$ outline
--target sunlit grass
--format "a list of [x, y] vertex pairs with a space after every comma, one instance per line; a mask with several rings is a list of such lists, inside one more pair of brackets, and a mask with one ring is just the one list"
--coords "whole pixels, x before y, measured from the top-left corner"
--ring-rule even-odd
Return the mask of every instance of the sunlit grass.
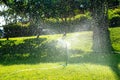
[[43, 64], [28, 65], [22, 64], [24, 65], [17, 65], [5, 66], [1, 66], [0, 71], [0, 80], [22, 80], [20, 79], [25, 80], [40, 80], [38, 79], [43, 80], [116, 80], [118, 79], [116, 74], [114, 73], [110, 67], [98, 65], [92, 64], [70, 64], [66, 67], [63, 67], [62, 65], [54, 63], [41, 63]]

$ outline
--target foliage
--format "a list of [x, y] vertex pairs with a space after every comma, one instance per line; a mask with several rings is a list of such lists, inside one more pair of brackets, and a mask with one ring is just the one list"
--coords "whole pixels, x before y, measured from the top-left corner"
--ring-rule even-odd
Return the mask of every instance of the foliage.
[[110, 12], [108, 14], [110, 25], [110, 27], [116, 27], [120, 26], [120, 9], [118, 8], [114, 8], [116, 9], [111, 9], [107, 12]]
[[[24, 16], [29, 16], [30, 20], [32, 19], [32, 21], [35, 19], [39, 20], [37, 19], [39, 18], [61, 18], [70, 17], [80, 13], [84, 12], [84, 10], [87, 10], [91, 8], [92, 7], [92, 3], [91, 0], [71, 0], [67, 1], [61, 0], [7, 0], [7, 1], [5, 0], [0, 1], [2, 2], [11, 9], [12, 9], [13, 12], [11, 13], [16, 13], [16, 15], [18, 15], [22, 17], [22, 16], [26, 17]], [[116, 4], [120, 2], [117, 0], [109, 0], [108, 3], [110, 7], [113, 7], [117, 5], [119, 4]]]
[[[2, 26], [4, 27], [4, 28], [5, 37], [9, 36], [7, 37], [16, 37], [20, 36], [18, 37], [23, 36], [29, 36], [33, 35], [34, 31], [35, 31], [35, 27], [34, 26], [30, 26], [29, 23], [24, 24], [18, 23], [14, 24], [16, 23], [11, 23], [7, 25]], [[33, 29], [33, 27], [34, 27], [34, 28]]]
[[120, 32], [119, 33], [120, 29], [119, 27], [115, 27], [117, 28], [110, 28], [111, 35], [111, 39], [112, 45], [114, 49], [114, 50], [119, 52], [120, 50], [120, 46], [119, 48], [120, 44], [120, 34], [119, 36]]
[[[38, 27], [39, 23], [41, 23], [41, 19], [52, 18], [59, 19], [59, 18], [63, 20], [65, 20], [62, 18], [69, 18], [73, 17], [78, 14], [83, 13], [84, 13], [84, 10], [88, 10], [87, 9], [90, 5], [89, 3], [91, 2], [88, 0], [74, 0], [76, 1], [72, 0], [67, 1], [61, 0], [46, 0], [48, 1], [44, 0], [46, 1], [42, 0], [34, 0], [36, 1], [31, 0], [27, 1], [29, 0], [6, 0], [8, 1], [2, 0], [2, 1], [5, 5], [9, 7], [7, 11], [2, 13], [6, 13], [10, 15], [12, 15], [8, 13], [12, 13], [13, 14], [14, 12], [14, 15], [11, 16], [19, 17], [20, 17], [22, 22], [22, 18], [24, 22], [25, 18], [28, 22], [29, 21], [35, 25], [37, 22], [38, 26], [37, 24]], [[80, 5], [83, 5], [83, 7], [80, 7]], [[4, 15], [7, 16], [6, 18], [8, 18], [8, 16], [9, 15]], [[18, 19], [17, 17], [15, 20]], [[12, 19], [7, 19], [10, 20]], [[15, 17], [11, 17], [13, 18]]]
[[60, 19], [59, 20], [52, 18], [46, 20], [46, 24], [47, 22], [48, 24], [47, 23], [48, 27], [45, 26], [46, 28], [51, 29], [55, 31], [55, 33], [61, 33], [65, 32], [65, 31], [67, 27], [67, 31], [68, 33], [73, 32], [83, 31], [88, 30], [88, 31], [91, 30], [91, 25], [92, 27], [91, 22], [91, 18], [88, 11], [88, 14], [86, 11], [86, 14], [80, 14], [70, 18], [66, 18], [67, 22], [66, 20], [66, 23]]
[[109, 9], [110, 8], [114, 8], [113, 9], [117, 7], [118, 5], [119, 7], [120, 0], [107, 0], [108, 4]]

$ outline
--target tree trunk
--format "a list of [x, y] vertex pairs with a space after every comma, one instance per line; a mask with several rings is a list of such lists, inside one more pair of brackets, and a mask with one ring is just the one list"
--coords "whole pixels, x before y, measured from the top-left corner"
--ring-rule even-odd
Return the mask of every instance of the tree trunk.
[[92, 9], [93, 8], [92, 14], [93, 18], [93, 20], [94, 24], [92, 25], [94, 26], [93, 29], [93, 51], [96, 53], [112, 53], [112, 47], [110, 38], [110, 34], [108, 28], [109, 27], [108, 22], [107, 13], [108, 15], [107, 10], [108, 12], [107, 8], [108, 9], [107, 5], [107, 1], [105, 0], [91, 0], [93, 5]]
[[93, 51], [96, 53], [111, 53], [112, 52], [111, 39], [110, 41], [109, 30], [107, 28], [101, 27], [100, 28], [101, 25], [98, 26], [100, 27], [95, 27], [93, 31]]

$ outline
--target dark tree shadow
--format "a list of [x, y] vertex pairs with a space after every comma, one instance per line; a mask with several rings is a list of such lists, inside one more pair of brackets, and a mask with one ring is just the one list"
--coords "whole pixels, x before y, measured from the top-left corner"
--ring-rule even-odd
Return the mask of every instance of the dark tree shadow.
[[[0, 41], [0, 47], [1, 45], [0, 50], [0, 64], [8, 65], [9, 64], [20, 64], [25, 62], [26, 63], [28, 62], [25, 60], [29, 60], [30, 63], [34, 63], [34, 61], [37, 63], [38, 61], [36, 57], [36, 60], [34, 60], [34, 58], [37, 56], [43, 55], [41, 53], [42, 50], [38, 47], [44, 47], [41, 49], [44, 49], [45, 45], [41, 44], [45, 41], [46, 41], [46, 38], [41, 38], [37, 39], [31, 38], [33, 39], [26, 39], [20, 42], [17, 42], [21, 40], [16, 41], [18, 40], [10, 40]], [[32, 60], [33, 59], [33, 62]]]
[[[61, 48], [57, 48], [56, 46], [57, 42], [57, 40], [51, 40], [49, 41], [45, 38], [34, 38], [30, 39], [21, 40], [4, 40], [2, 41], [1, 39], [0, 44], [0, 64], [5, 65], [21, 64], [36, 64], [41, 62], [41, 63], [45, 62], [43, 63], [48, 62], [58, 62], [65, 61], [65, 54], [66, 56], [65, 51], [66, 53], [65, 49]], [[73, 52], [75, 52], [74, 50]]]

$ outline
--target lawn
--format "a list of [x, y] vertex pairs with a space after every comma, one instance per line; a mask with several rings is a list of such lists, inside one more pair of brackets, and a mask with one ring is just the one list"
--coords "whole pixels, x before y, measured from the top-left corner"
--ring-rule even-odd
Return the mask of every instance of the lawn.
[[[37, 40], [34, 36], [30, 37], [11, 38], [7, 41], [6, 39], [0, 39], [0, 80], [119, 80], [120, 78], [120, 54], [111, 54], [113, 55], [107, 54], [95, 54], [91, 53], [92, 51], [91, 46], [92, 48], [92, 32], [90, 31], [84, 31], [86, 32], [81, 32], [71, 33], [67, 34], [67, 37], [64, 41], [62, 38], [62, 34], [50, 35], [43, 35], [38, 39]], [[120, 38], [119, 34], [120, 28], [112, 28], [110, 29], [111, 33], [111, 39], [113, 47], [116, 53], [120, 51], [119, 45], [120, 47], [120, 42], [119, 38]], [[68, 63], [66, 67], [66, 64], [66, 53], [68, 53]]]
[[20, 79], [25, 80], [117, 80], [118, 78], [117, 74], [108, 66], [105, 66], [93, 64], [88, 63], [76, 64], [70, 64], [66, 67], [64, 67], [61, 65], [57, 63], [40, 63], [38, 64], [31, 65], [29, 64], [23, 64], [15, 65], [5, 66], [1, 66], [0, 79], [1, 80], [22, 80]]

